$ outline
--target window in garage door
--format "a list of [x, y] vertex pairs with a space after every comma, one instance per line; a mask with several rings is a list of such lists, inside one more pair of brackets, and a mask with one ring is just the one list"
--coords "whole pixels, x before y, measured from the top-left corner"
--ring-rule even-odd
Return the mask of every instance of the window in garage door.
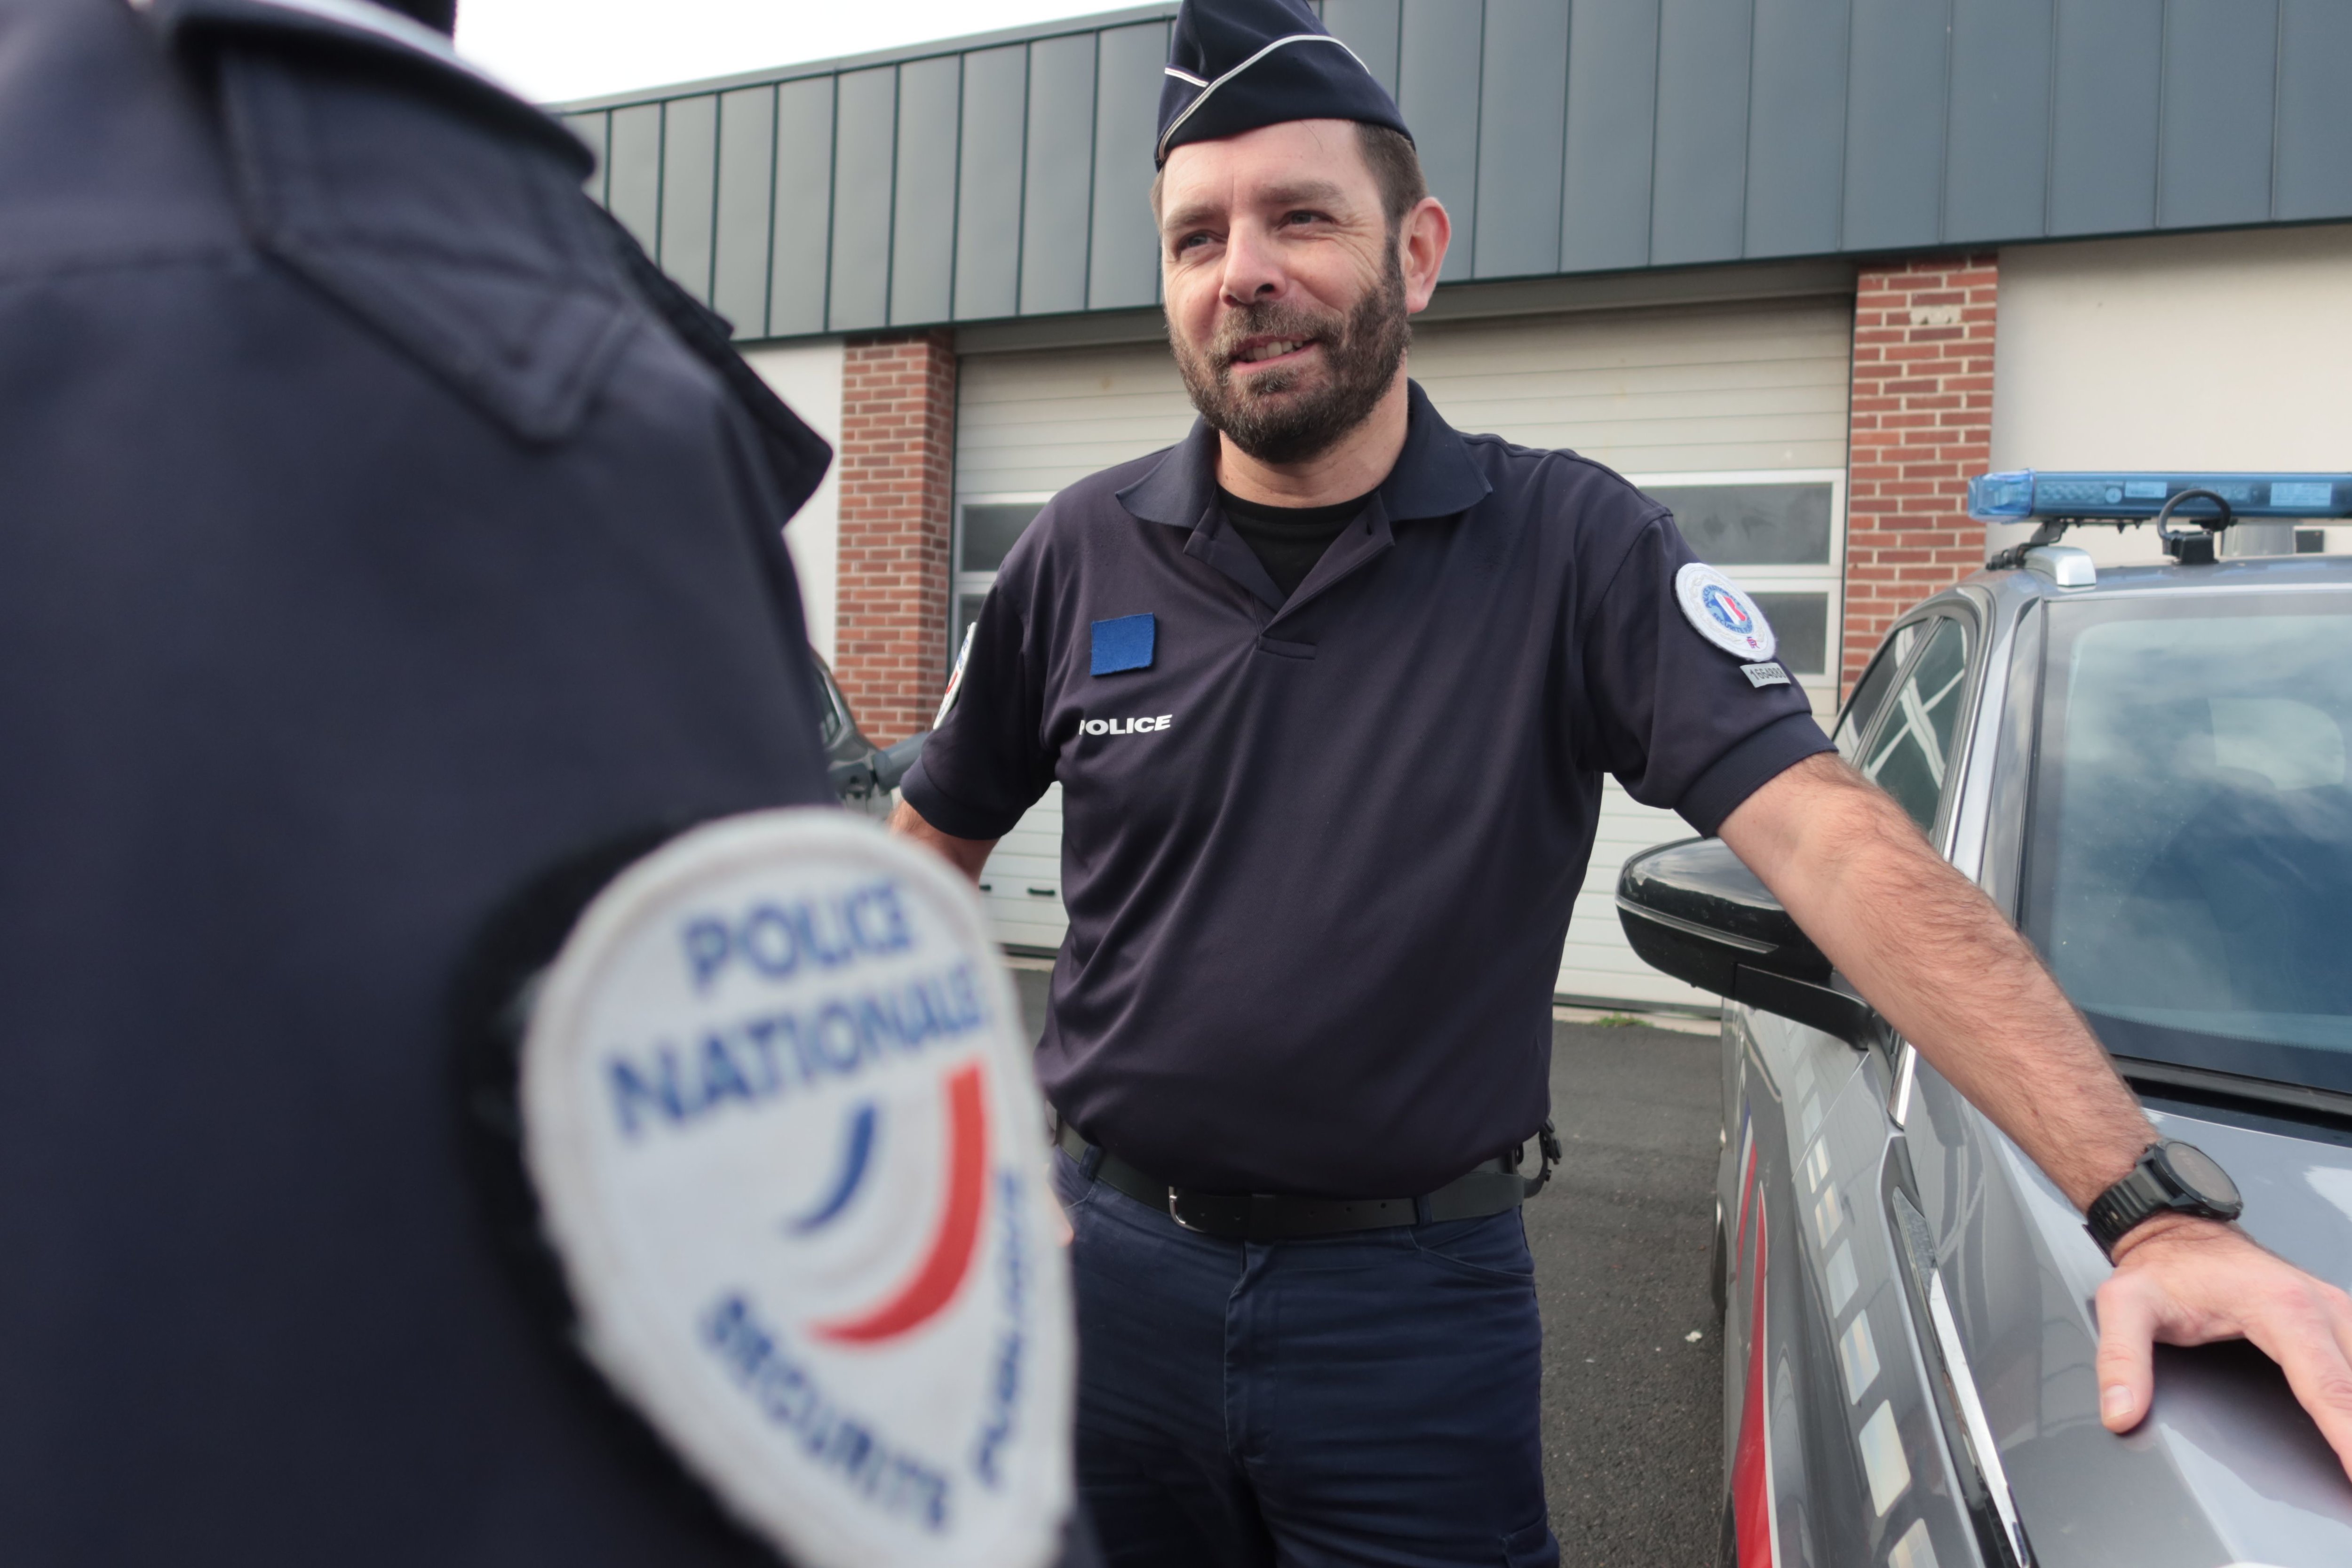
[[1671, 508], [1682, 531], [1699, 558], [1721, 568], [1756, 598], [1778, 637], [1780, 658], [1808, 689], [1825, 719], [1836, 690], [1827, 677], [1829, 650], [1837, 647], [1843, 553], [1844, 475], [1840, 469], [1661, 474], [1633, 479], [1644, 492]]
[[951, 660], [961, 647], [968, 629], [976, 617], [1003, 559], [1017, 538], [1050, 498], [1050, 492], [971, 496], [959, 500], [956, 521], [953, 626], [948, 647]]

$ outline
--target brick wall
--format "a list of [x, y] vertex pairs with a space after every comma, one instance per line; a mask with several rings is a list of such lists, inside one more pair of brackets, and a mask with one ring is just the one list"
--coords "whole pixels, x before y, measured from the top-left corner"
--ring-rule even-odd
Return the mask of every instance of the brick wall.
[[1865, 266], [1859, 274], [1853, 354], [1842, 694], [1851, 688], [1893, 621], [1904, 609], [1981, 566], [1984, 556], [1984, 527], [1966, 515], [1966, 479], [1990, 466], [1998, 277], [1997, 254], [1928, 257]]
[[944, 687], [950, 584], [950, 509], [956, 364], [950, 331], [939, 331], [849, 338], [845, 347], [840, 442], [835, 675], [864, 731], [877, 743], [887, 744], [929, 726]]

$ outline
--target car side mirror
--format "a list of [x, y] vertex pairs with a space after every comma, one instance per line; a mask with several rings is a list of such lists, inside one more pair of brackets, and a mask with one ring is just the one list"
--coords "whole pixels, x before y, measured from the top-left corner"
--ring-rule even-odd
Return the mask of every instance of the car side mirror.
[[877, 788], [884, 793], [896, 789], [919, 756], [929, 737], [929, 731], [919, 731], [876, 753], [875, 767]]
[[1892, 1034], [1874, 1010], [1836, 975], [1832, 965], [1770, 892], [1722, 840], [1710, 838], [1680, 841], [1643, 851], [1625, 862], [1615, 894], [1621, 924], [1634, 952], [1653, 967], [1689, 984], [1832, 1035], [1859, 1048], [1889, 1049]]

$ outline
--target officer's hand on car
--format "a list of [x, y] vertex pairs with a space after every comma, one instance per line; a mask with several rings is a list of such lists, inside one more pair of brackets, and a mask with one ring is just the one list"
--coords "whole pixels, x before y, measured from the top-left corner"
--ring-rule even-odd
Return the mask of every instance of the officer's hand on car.
[[2152, 1344], [2194, 1346], [2243, 1337], [2273, 1358], [2348, 1471], [2352, 1473], [2352, 1296], [2277, 1258], [2233, 1226], [2189, 1215], [2161, 1215], [2146, 1221], [2114, 1247], [2116, 1271], [2096, 1293], [2100, 1342], [2096, 1363], [2103, 1421], [2110, 1431], [2128, 1432], [2147, 1415], [2153, 1394]]
[[2194, 1345], [2243, 1336], [2278, 1363], [2348, 1473], [2352, 1475], [2352, 1298], [2263, 1249], [2232, 1224], [2241, 1205], [2225, 1173], [2196, 1150], [2161, 1140], [2097, 1041], [2026, 942], [1986, 896], [1937, 855], [1901, 807], [1852, 768], [1827, 753], [1797, 764], [1755, 791], [1722, 825], [1720, 837], [1781, 901], [1809, 936], [1900, 1035], [2026, 1152], [2084, 1214], [2116, 1270], [2098, 1290], [2101, 1416], [2111, 1431], [2128, 1431], [2146, 1416], [2152, 1398], [2152, 1342]]

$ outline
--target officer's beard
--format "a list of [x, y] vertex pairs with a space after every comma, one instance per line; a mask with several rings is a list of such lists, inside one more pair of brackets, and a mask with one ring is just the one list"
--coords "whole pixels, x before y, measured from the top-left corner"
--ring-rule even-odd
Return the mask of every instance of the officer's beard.
[[[1325, 454], [1366, 421], [1391, 387], [1412, 337], [1401, 258], [1391, 245], [1385, 277], [1345, 316], [1272, 304], [1240, 307], [1229, 315], [1208, 347], [1196, 350], [1171, 332], [1171, 349], [1191, 399], [1204, 420], [1255, 459], [1270, 464], [1292, 464]], [[1265, 336], [1306, 338], [1319, 343], [1326, 374], [1320, 384], [1300, 391], [1313, 366], [1260, 374], [1245, 388], [1235, 385], [1230, 374], [1234, 354], [1243, 340]]]

